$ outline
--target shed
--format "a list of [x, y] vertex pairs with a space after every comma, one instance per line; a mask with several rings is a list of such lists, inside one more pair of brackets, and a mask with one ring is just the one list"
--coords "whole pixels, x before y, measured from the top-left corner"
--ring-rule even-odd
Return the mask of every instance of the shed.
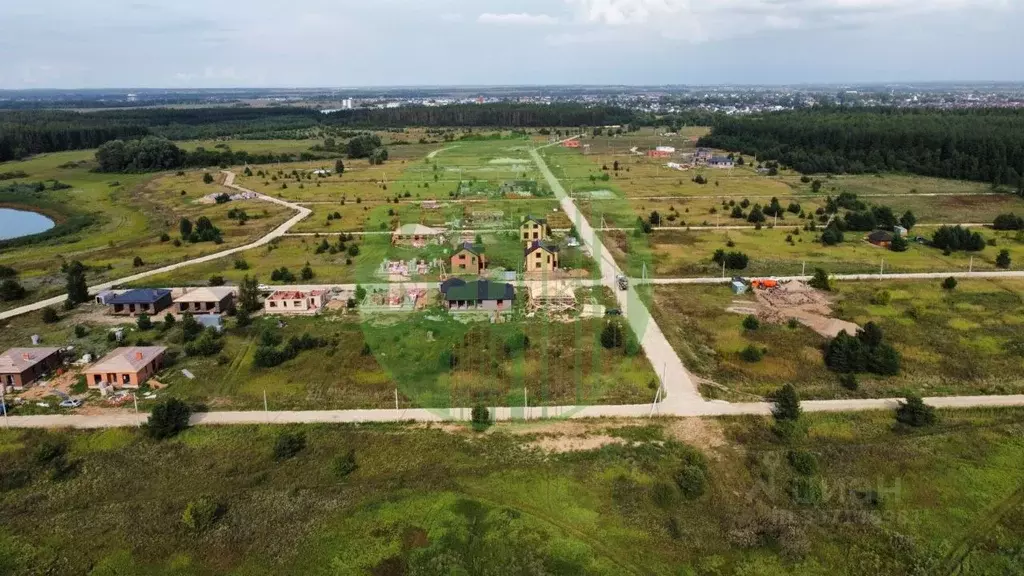
[[731, 281], [731, 288], [734, 294], [739, 295], [746, 293], [748, 288], [745, 282], [739, 281]]

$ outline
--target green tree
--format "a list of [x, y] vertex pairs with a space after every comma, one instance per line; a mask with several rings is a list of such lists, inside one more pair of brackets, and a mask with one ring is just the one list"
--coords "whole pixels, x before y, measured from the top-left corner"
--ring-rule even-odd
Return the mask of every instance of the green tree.
[[150, 318], [147, 314], [140, 314], [137, 318], [137, 326], [140, 331], [145, 331], [150, 330], [153, 326], [152, 322]]
[[606, 324], [601, 333], [600, 338], [601, 345], [607, 349], [611, 349], [619, 347], [623, 345], [623, 330], [620, 324], [614, 321], [609, 321]]
[[190, 237], [193, 230], [193, 224], [188, 218], [182, 217], [179, 222], [179, 229], [180, 235], [183, 240], [186, 240]]
[[188, 502], [182, 516], [182, 523], [186, 529], [194, 534], [198, 534], [203, 532], [212, 527], [220, 515], [220, 506], [213, 500], [209, 498], [204, 497]]
[[916, 218], [912, 211], [908, 210], [901, 216], [899, 221], [900, 225], [909, 231], [916, 225]]
[[1011, 259], [1009, 251], [1006, 249], [1002, 249], [997, 256], [995, 263], [996, 263], [997, 267], [1005, 269], [1009, 269], [1011, 265]]
[[145, 430], [148, 436], [154, 439], [159, 440], [170, 438], [176, 435], [188, 427], [191, 414], [191, 408], [181, 400], [174, 398], [159, 401], [154, 407], [148, 419]]
[[47, 324], [52, 324], [58, 322], [60, 318], [57, 312], [53, 307], [48, 306], [43, 308], [41, 313], [42, 321]]
[[742, 324], [744, 328], [749, 331], [754, 331], [758, 330], [760, 326], [760, 322], [756, 316], [752, 315], [747, 315], [744, 319]]
[[275, 443], [274, 450], [274, 456], [276, 460], [280, 461], [292, 458], [296, 456], [306, 448], [306, 438], [304, 433], [300, 432], [290, 432], [286, 431], [279, 434]]
[[346, 454], [335, 459], [333, 464], [333, 468], [336, 475], [340, 477], [347, 477], [358, 469], [358, 464], [356, 458], [356, 454], [355, 449], [349, 449]]
[[948, 291], [952, 291], [957, 287], [958, 283], [957, 278], [950, 276], [945, 279], [942, 283], [942, 288]]
[[909, 244], [906, 239], [902, 236], [897, 234], [893, 236], [889, 247], [891, 251], [898, 252], [904, 252], [908, 250]]
[[173, 314], [167, 313], [165, 316], [163, 321], [164, 329], [168, 329], [173, 327], [176, 323], [176, 319]]
[[366, 289], [360, 285], [357, 285], [354, 294], [357, 304], [364, 301], [366, 297]]
[[208, 172], [203, 174], [203, 182], [206, 184], [211, 184], [215, 181], [214, 180], [213, 176], [209, 173]]
[[792, 384], [786, 384], [773, 395], [774, 404], [772, 410], [773, 415], [777, 421], [794, 421], [799, 419], [802, 413], [799, 396], [795, 388]]
[[26, 295], [26, 290], [17, 280], [9, 278], [0, 282], [0, 301], [6, 301], [4, 302], [19, 300], [23, 299]]
[[474, 405], [471, 411], [471, 421], [473, 428], [478, 431], [482, 431], [491, 425], [491, 417], [490, 412], [484, 404], [479, 403]]
[[831, 291], [832, 289], [828, 272], [822, 268], [816, 268], [813, 276], [808, 283], [809, 286], [824, 291]]
[[67, 300], [74, 305], [85, 302], [89, 300], [89, 292], [85, 276], [85, 266], [80, 262], [76, 260], [70, 263], [67, 267], [66, 276], [66, 282]]
[[314, 278], [314, 273], [309, 263], [307, 262], [300, 272], [300, 276], [302, 280], [306, 281], [310, 280]]
[[249, 312], [256, 312], [261, 308], [259, 300], [259, 284], [257, 278], [245, 275], [239, 286], [238, 301], [238, 307]]
[[342, 175], [345, 171], [345, 167], [344, 163], [342, 159], [338, 159], [335, 163], [335, 171], [338, 175]]
[[681, 495], [685, 498], [691, 500], [697, 499], [705, 493], [707, 485], [707, 475], [705, 469], [697, 465], [691, 464], [687, 464], [682, 467], [676, 475], [675, 479]]
[[902, 424], [915, 427], [921, 427], [933, 425], [937, 420], [937, 415], [934, 408], [924, 403], [923, 399], [915, 395], [911, 395], [906, 397], [905, 401], [900, 404], [896, 411], [896, 420]]

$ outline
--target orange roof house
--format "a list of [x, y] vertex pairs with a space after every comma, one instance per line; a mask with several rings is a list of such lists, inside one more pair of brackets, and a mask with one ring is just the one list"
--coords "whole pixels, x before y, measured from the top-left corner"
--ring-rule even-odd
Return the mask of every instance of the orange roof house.
[[60, 356], [58, 348], [11, 348], [0, 355], [0, 385], [20, 390], [39, 379], [45, 374], [54, 370], [60, 366]]
[[91, 388], [137, 388], [150, 377], [161, 369], [167, 348], [163, 347], [150, 346], [148, 347], [124, 347], [116, 349], [93, 365], [83, 371], [85, 375], [87, 385]]

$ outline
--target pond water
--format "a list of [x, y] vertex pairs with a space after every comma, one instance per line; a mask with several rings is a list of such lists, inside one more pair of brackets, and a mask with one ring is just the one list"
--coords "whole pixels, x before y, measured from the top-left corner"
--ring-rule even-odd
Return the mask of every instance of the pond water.
[[34, 212], [4, 208], [0, 208], [0, 240], [14, 238], [43, 232], [53, 228], [55, 224], [50, 218]]

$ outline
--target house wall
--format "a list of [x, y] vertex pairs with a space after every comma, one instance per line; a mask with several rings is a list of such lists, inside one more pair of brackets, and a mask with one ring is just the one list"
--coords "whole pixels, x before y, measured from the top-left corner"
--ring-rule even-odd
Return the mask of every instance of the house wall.
[[135, 316], [141, 314], [154, 315], [166, 309], [172, 305], [172, 298], [169, 293], [152, 304], [109, 304], [110, 314], [119, 315]]
[[481, 268], [483, 257], [479, 258], [474, 254], [467, 250], [463, 250], [453, 256], [451, 260], [451, 268], [453, 272], [462, 272], [470, 274], [479, 274]]
[[520, 229], [521, 233], [521, 238], [523, 241], [528, 243], [537, 240], [543, 240], [547, 239], [546, 230], [546, 226], [533, 222], [527, 222], [522, 224]]
[[[86, 370], [84, 373], [88, 387], [96, 389], [100, 388], [100, 383], [116, 388], [137, 388], [157, 372], [163, 364], [164, 356], [162, 353], [152, 361], [137, 372], [99, 372]], [[127, 376], [128, 382], [124, 383], [124, 376]], [[97, 374], [100, 378], [98, 383], [96, 379]]]
[[529, 255], [527, 260], [526, 267], [526, 271], [553, 271], [559, 267], [558, 257], [558, 253], [552, 253], [545, 250], [536, 250]]
[[177, 308], [179, 313], [191, 312], [194, 313], [222, 313], [226, 312], [234, 307], [234, 295], [228, 295], [219, 301], [215, 302], [211, 301], [203, 302], [177, 302]]
[[33, 366], [22, 372], [4, 372], [0, 373], [0, 385], [8, 386], [12, 386], [16, 389], [20, 390], [38, 380], [44, 375], [57, 369], [60, 365], [60, 361], [59, 354], [55, 353], [41, 360]]

